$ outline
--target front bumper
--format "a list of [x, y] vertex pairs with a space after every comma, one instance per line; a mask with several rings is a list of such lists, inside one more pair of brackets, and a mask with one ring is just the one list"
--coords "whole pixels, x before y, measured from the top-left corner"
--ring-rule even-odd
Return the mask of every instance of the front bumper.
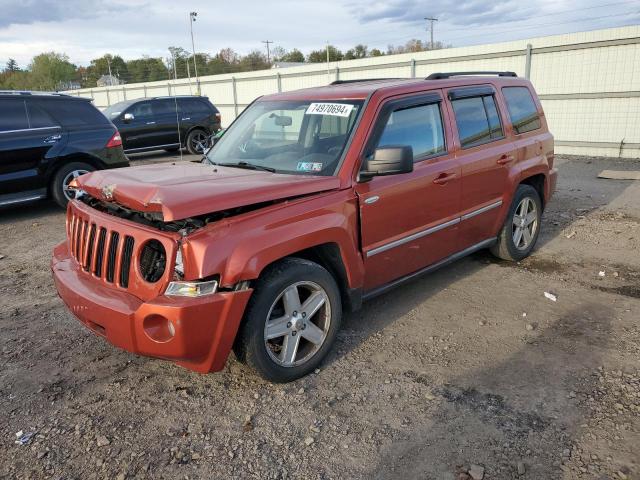
[[[85, 326], [114, 345], [132, 353], [171, 360], [186, 368], [202, 373], [218, 371], [223, 368], [234, 341], [245, 307], [252, 291], [221, 292], [201, 298], [187, 298], [160, 296], [145, 303], [124, 290], [110, 287], [94, 280], [89, 273], [82, 271], [77, 262], [69, 254], [67, 241], [55, 247], [51, 265], [53, 276], [58, 293], [66, 305]], [[161, 341], [154, 339], [159, 319], [172, 323], [172, 334]]]

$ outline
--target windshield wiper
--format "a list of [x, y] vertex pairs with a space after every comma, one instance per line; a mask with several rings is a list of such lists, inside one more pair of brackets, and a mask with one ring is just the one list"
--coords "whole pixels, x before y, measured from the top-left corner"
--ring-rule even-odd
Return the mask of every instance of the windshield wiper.
[[214, 165], [241, 168], [253, 170], [259, 170], [266, 171], [272, 173], [277, 173], [275, 168], [250, 163], [245, 161], [234, 163], [219, 163], [213, 162]]

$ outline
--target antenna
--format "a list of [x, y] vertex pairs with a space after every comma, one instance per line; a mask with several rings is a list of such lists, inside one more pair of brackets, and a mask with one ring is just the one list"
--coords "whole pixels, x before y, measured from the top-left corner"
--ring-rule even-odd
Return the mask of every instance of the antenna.
[[[173, 95], [175, 106], [176, 120], [178, 139], [180, 157], [180, 161], [183, 161], [183, 156], [181, 140], [180, 125], [179, 115], [178, 110], [177, 97], [175, 93], [175, 86], [173, 90]], [[177, 74], [175, 58], [173, 52], [170, 50], [172, 61], [173, 61], [174, 79], [177, 84]]]

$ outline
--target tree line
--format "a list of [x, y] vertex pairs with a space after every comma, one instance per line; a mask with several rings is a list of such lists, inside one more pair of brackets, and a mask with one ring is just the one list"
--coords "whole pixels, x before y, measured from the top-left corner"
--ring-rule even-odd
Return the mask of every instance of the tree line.
[[[327, 53], [331, 62], [431, 50], [429, 44], [415, 38], [401, 45], [389, 45], [385, 51], [359, 44], [343, 52], [338, 48], [332, 45], [310, 52], [306, 55], [298, 49], [287, 50], [281, 47], [271, 49], [269, 57], [261, 50], [254, 50], [244, 55], [239, 54], [230, 48], [225, 48], [213, 55], [206, 53], [196, 53], [195, 57], [185, 49], [178, 47], [169, 47], [170, 54], [165, 58], [144, 56], [138, 59], [124, 60], [121, 56], [108, 54], [90, 61], [88, 66], [74, 65], [65, 53], [48, 52], [37, 55], [23, 69], [14, 59], [10, 59], [0, 73], [0, 89], [19, 90], [40, 90], [49, 91], [96, 87], [100, 78], [106, 85], [157, 81], [178, 78], [194, 77], [196, 68], [199, 76], [269, 69], [275, 63], [283, 62], [292, 63], [322, 63], [327, 61]], [[448, 48], [450, 46], [437, 42], [432, 49]]]

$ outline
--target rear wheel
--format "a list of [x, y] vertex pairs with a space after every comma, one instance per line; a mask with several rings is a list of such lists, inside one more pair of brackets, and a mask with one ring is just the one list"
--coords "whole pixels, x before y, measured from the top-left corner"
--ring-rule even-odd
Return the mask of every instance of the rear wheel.
[[342, 315], [339, 289], [332, 275], [325, 269], [314, 262], [297, 258], [287, 258], [269, 268], [256, 283], [254, 293], [247, 307], [244, 320], [234, 348], [238, 359], [252, 367], [266, 380], [280, 383], [292, 381], [307, 374], [316, 368], [331, 349], [339, 329]]
[[92, 165], [82, 162], [72, 162], [61, 167], [54, 175], [50, 185], [51, 194], [54, 199], [62, 208], [66, 208], [68, 201], [76, 198], [76, 192], [68, 186], [72, 180], [84, 174], [94, 171], [96, 169]]
[[518, 187], [505, 222], [498, 236], [498, 240], [491, 250], [494, 255], [502, 259], [513, 261], [518, 261], [530, 255], [538, 238], [540, 229], [542, 209], [541, 199], [536, 189], [529, 185], [523, 184]]
[[208, 136], [206, 132], [202, 130], [198, 129], [194, 129], [188, 134], [186, 142], [186, 146], [189, 153], [194, 154], [203, 154], [208, 149], [209, 143]]

